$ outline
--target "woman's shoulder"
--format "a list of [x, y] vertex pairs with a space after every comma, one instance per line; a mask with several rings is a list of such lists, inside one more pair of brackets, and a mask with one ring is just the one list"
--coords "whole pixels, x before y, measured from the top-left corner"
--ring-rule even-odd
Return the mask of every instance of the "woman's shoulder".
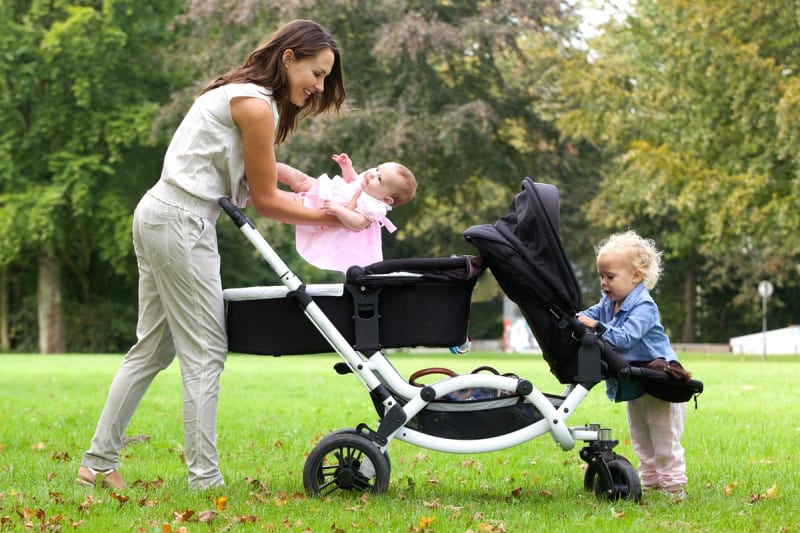
[[249, 96], [271, 101], [272, 99], [272, 91], [269, 89], [254, 83], [230, 83], [217, 88], [220, 90], [230, 99], [231, 98], [241, 96]]

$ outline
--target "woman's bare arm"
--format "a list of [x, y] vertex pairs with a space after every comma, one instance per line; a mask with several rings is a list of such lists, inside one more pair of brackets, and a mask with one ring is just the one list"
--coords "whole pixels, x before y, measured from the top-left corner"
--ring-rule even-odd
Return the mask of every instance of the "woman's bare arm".
[[278, 187], [278, 169], [274, 148], [274, 120], [271, 108], [265, 101], [250, 97], [238, 97], [231, 101], [232, 118], [242, 132], [245, 172], [250, 193], [250, 202], [260, 215], [285, 223], [312, 225], [342, 225], [338, 218], [321, 210], [306, 208], [294, 200], [293, 192], [282, 190]]

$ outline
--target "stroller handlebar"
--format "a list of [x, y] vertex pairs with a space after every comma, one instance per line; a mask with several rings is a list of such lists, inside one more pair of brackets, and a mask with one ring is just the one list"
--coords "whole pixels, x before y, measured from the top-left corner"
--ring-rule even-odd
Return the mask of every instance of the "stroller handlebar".
[[217, 200], [221, 207], [228, 215], [232, 219], [236, 226], [240, 228], [246, 224], [254, 228], [254, 224], [249, 219], [240, 209], [233, 204], [229, 198], [225, 197], [222, 197]]

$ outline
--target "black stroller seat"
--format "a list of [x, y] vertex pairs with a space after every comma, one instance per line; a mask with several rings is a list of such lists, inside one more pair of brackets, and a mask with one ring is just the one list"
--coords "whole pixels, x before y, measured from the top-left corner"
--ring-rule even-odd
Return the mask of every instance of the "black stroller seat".
[[683, 402], [695, 397], [703, 391], [703, 383], [694, 379], [686, 383], [662, 371], [631, 366], [602, 339], [602, 332], [590, 330], [576, 319], [576, 313], [584, 308], [579, 285], [563, 248], [559, 233], [559, 198], [557, 188], [553, 185], [537, 183], [527, 176], [522, 183], [522, 190], [514, 198], [507, 214], [494, 223], [474, 226], [464, 232], [465, 239], [474, 245], [506, 295], [518, 305], [540, 346], [552, 373], [564, 384], [580, 384], [588, 388], [609, 377], [625, 377], [639, 380], [645, 391], [668, 401]]

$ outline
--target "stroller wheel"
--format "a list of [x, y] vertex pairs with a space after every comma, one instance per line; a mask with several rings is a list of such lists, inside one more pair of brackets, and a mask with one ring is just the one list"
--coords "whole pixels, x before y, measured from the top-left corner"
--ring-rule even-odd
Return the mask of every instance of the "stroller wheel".
[[341, 430], [328, 435], [319, 442], [306, 459], [303, 475], [304, 488], [311, 494], [324, 496], [329, 495], [338, 490], [378, 493], [384, 493], [388, 488], [390, 473], [390, 468], [387, 456], [370, 440], [354, 430]]
[[[588, 464], [584, 476], [584, 490], [591, 492], [595, 491], [598, 476], [600, 476], [600, 469], [603, 467], [596, 462], [604, 460], [599, 456], [588, 462]], [[627, 459], [623, 456], [613, 453], [610, 457], [606, 457], [606, 461], [616, 460], [627, 461]]]
[[598, 471], [596, 466], [590, 465], [584, 476], [584, 488], [593, 491], [598, 498], [606, 498], [613, 501], [618, 500], [627, 500], [640, 501], [642, 494], [641, 485], [638, 474], [633, 466], [624, 457], [615, 455], [614, 459], [608, 461], [606, 465], [611, 476], [611, 482], [610, 486], [604, 475]]
[[[328, 434], [326, 437], [327, 438], [337, 435], [347, 434], [352, 435], [361, 435], [358, 430], [351, 428], [343, 429], [336, 430]], [[384, 451], [383, 454], [386, 460], [389, 471], [389, 478], [391, 471], [391, 461], [389, 456], [388, 451]]]

